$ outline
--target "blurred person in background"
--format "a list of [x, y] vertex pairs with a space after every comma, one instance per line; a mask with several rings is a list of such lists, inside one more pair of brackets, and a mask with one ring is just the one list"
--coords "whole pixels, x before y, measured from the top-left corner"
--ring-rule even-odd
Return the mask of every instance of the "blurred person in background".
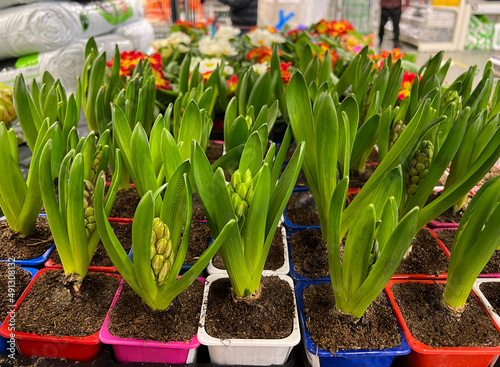
[[381, 48], [383, 40], [384, 32], [384, 28], [389, 18], [392, 20], [393, 26], [393, 31], [394, 37], [393, 42], [394, 48], [400, 48], [399, 35], [399, 25], [402, 12], [408, 8], [410, 0], [380, 0], [381, 11], [381, 15], [379, 31], [379, 48]]
[[219, 0], [220, 2], [230, 6], [230, 16], [233, 26], [238, 27], [242, 30], [242, 34], [247, 33], [252, 27], [256, 26], [257, 22], [257, 16], [258, 0]]

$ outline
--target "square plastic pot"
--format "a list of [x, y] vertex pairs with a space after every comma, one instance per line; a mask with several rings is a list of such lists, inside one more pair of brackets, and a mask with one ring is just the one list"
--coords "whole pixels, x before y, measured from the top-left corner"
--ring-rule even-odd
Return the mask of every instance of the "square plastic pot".
[[[0, 335], [0, 354], [7, 354], [8, 352], [7, 347], [8, 349], [8, 342], [9, 338], [1, 337]], [[33, 268], [21, 267], [21, 269], [28, 271], [30, 274], [30, 281], [31, 281], [38, 271], [38, 269]], [[2, 324], [0, 322], [0, 329]]]
[[[447, 277], [447, 273], [444, 273], [439, 275], [419, 274], [394, 274], [392, 278], [393, 279], [426, 279], [430, 280], [435, 279], [446, 279]], [[444, 253], [446, 255], [447, 250], [445, 245], [439, 240], [436, 234], [432, 229], [424, 227], [422, 230], [424, 230], [429, 231], [429, 232], [435, 240], [436, 244]]]
[[[293, 348], [296, 345], [300, 342], [300, 334], [297, 307], [295, 301], [293, 327], [292, 332], [288, 337], [281, 339], [221, 339], [210, 336], [205, 329], [205, 320], [208, 301], [208, 295], [211, 283], [219, 279], [227, 278], [227, 275], [219, 274], [213, 274], [208, 276], [204, 291], [203, 301], [200, 318], [200, 325], [198, 329], [198, 339], [201, 344], [208, 346], [211, 363], [222, 365], [242, 365], [265, 366], [273, 364], [284, 364]], [[278, 277], [288, 282], [293, 292], [294, 291], [293, 280], [289, 277], [285, 275], [278, 275]]]
[[[115, 356], [119, 363], [145, 362], [150, 363], [165, 363], [176, 364], [191, 363], [195, 361], [198, 346], [200, 345], [196, 335], [188, 341], [172, 342], [164, 343], [155, 341], [129, 338], [127, 339], [114, 336], [110, 333], [108, 327], [110, 319], [109, 311], [99, 335], [99, 339], [105, 344], [112, 345]], [[110, 310], [114, 308], [119, 298], [125, 282], [122, 280], [112, 303]], [[206, 282], [204, 278], [199, 277], [198, 280], [203, 283]]]
[[[290, 275], [295, 282], [300, 282], [323, 281], [328, 281], [331, 279], [328, 277], [310, 278], [299, 273], [295, 270], [294, 261], [293, 263], [292, 256], [292, 250], [291, 246], [288, 246], [288, 255], [289, 261]], [[305, 230], [304, 229], [300, 229], [296, 228], [296, 229], [287, 230], [286, 235], [287, 233], [287, 244], [292, 234], [301, 231]], [[318, 228], [316, 229], [321, 230], [319, 226]]]
[[[437, 240], [443, 250], [448, 258], [450, 258], [451, 254], [451, 252], [447, 247], [439, 238], [437, 234], [439, 231], [448, 229], [449, 230], [457, 230], [457, 228], [437, 228], [431, 231]], [[482, 273], [478, 275], [478, 278], [496, 278], [500, 279], [500, 273]]]
[[[45, 252], [45, 253], [38, 257], [33, 259], [25, 260], [17, 260], [15, 261], [16, 265], [18, 265], [22, 267], [28, 267], [32, 268], [41, 269], [43, 268], [45, 263], [48, 259], [50, 255], [55, 248], [55, 244], [52, 244]], [[0, 221], [6, 220], [6, 216], [2, 216], [1, 218], [0, 216]], [[39, 217], [46, 217], [46, 214], [39, 214]], [[0, 259], [0, 261], [8, 261], [8, 259]]]
[[434, 348], [418, 341], [411, 333], [403, 316], [394, 298], [391, 288], [393, 284], [399, 283], [418, 282], [426, 284], [430, 284], [439, 283], [444, 284], [446, 280], [391, 280], [385, 288], [385, 291], [387, 295], [406, 338], [412, 350], [411, 353], [401, 359], [401, 365], [408, 367], [488, 367], [492, 361], [500, 352], [500, 347], [457, 347], [453, 348], [449, 347], [438, 348]]
[[[283, 245], [283, 250], [284, 262], [282, 266], [276, 270], [263, 270], [263, 276], [270, 275], [286, 275], [289, 273], [290, 269], [289, 257], [287, 241], [286, 230], [282, 225], [281, 229]], [[207, 270], [208, 274], [222, 274], [227, 275], [227, 270], [218, 268], [213, 265], [212, 260], [210, 260], [208, 267], [207, 265]]]
[[[19, 353], [26, 356], [36, 356], [58, 358], [64, 358], [84, 362], [89, 362], [96, 358], [100, 350], [102, 345], [98, 337], [99, 331], [87, 337], [82, 337], [42, 335], [17, 331], [13, 331]], [[42, 269], [36, 274], [23, 293], [15, 305], [14, 310], [17, 311], [26, 296], [38, 278], [47, 271], [56, 271], [49, 269]], [[9, 322], [13, 314], [9, 314], [5, 321], [0, 325], [0, 335], [4, 337], [10, 337]], [[121, 276], [117, 274], [105, 274], [120, 280]]]
[[306, 320], [302, 298], [302, 294], [304, 289], [311, 285], [318, 284], [329, 284], [331, 281], [318, 281], [314, 282], [304, 282], [296, 284], [296, 291], [299, 310], [299, 314], [306, 356], [312, 367], [324, 367], [328, 366], [343, 367], [349, 367], [354, 366], [359, 367], [363, 366], [370, 367], [390, 367], [395, 357], [408, 354], [411, 350], [405, 337], [400, 327], [398, 326], [402, 341], [400, 345], [394, 348], [384, 349], [372, 349], [339, 351], [333, 354], [329, 351], [319, 348], [312, 340], [309, 332], [306, 326]]
[[490, 315], [499, 330], [500, 330], [500, 315], [495, 311], [493, 307], [485, 296], [480, 289], [480, 285], [483, 283], [500, 283], [500, 278], [482, 278], [476, 280], [473, 287], [473, 291], [480, 300], [486, 310]]

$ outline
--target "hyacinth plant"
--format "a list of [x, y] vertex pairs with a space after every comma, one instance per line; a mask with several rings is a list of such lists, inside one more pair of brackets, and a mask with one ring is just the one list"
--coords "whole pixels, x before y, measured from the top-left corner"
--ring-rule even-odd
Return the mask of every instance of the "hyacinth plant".
[[[105, 141], [109, 134], [101, 136], [96, 148], [96, 136], [92, 133], [87, 137], [82, 139], [76, 150], [72, 149], [66, 154], [59, 167], [58, 193], [56, 197], [53, 178], [50, 171], [54, 168], [51, 158], [54, 145], [51, 139], [46, 143], [41, 154], [40, 164], [40, 183], [47, 216], [56, 247], [60, 256], [68, 286], [74, 296], [79, 296], [82, 282], [88, 271], [88, 267], [99, 242], [100, 237], [96, 230], [94, 202], [94, 181], [97, 173], [107, 165], [107, 152], [109, 148]], [[105, 211], [109, 215], [118, 187], [118, 176], [115, 176], [107, 193]], [[120, 152], [116, 150], [117, 173], [121, 166]]]
[[264, 158], [264, 145], [267, 141], [267, 126], [262, 129], [251, 134], [244, 147], [237, 169], [232, 175], [230, 184], [226, 184], [223, 170], [219, 167], [214, 171], [200, 146], [194, 142], [193, 165], [193, 174], [198, 195], [214, 238], [218, 239], [227, 223], [234, 221], [239, 225], [233, 227], [219, 251], [229, 276], [235, 297], [258, 297], [263, 269], [278, 223], [295, 184], [303, 160], [304, 144], [299, 144], [284, 172], [280, 178], [280, 171], [292, 136], [289, 128], [283, 141], [284, 147], [275, 158], [275, 147], [273, 143]]
[[328, 261], [331, 280], [337, 309], [345, 313], [361, 318], [366, 310], [381, 292], [395, 272], [409, 247], [417, 228], [419, 207], [415, 207], [401, 219], [398, 213], [399, 201], [402, 195], [402, 175], [399, 166], [391, 174], [392, 180], [388, 182], [391, 190], [385, 191], [381, 190], [372, 203], [361, 209], [357, 215], [348, 231], [342, 257], [340, 247], [342, 238], [341, 231], [343, 206], [346, 200], [348, 181], [348, 177], [344, 177], [337, 186], [332, 197], [328, 222], [329, 226], [325, 231], [328, 251]]
[[500, 177], [495, 177], [484, 184], [472, 199], [461, 220], [452, 245], [447, 281], [443, 297], [444, 303], [453, 311], [460, 313], [464, 308], [474, 282], [495, 251], [500, 248], [500, 227], [497, 223], [500, 219]]
[[45, 72], [42, 77], [42, 83], [40, 87], [34, 78], [29, 89], [27, 87], [22, 73], [15, 78], [14, 97], [14, 105], [17, 112], [18, 110], [18, 118], [28, 145], [33, 153], [41, 126], [43, 121], [48, 118], [51, 123], [58, 122], [62, 135], [62, 152], [64, 156], [70, 149], [74, 148], [78, 140], [78, 136], [76, 130], [80, 115], [80, 108], [81, 88], [79, 87], [75, 97], [73, 94], [67, 95], [59, 80], [54, 80], [50, 73]]
[[[189, 241], [192, 212], [192, 203], [191, 186], [189, 182], [188, 173], [190, 169], [190, 161], [185, 161], [176, 170], [169, 183], [164, 185], [155, 192], [149, 191], [142, 197], [136, 210], [132, 227], [132, 245], [134, 262], [131, 261], [116, 236], [107, 218], [106, 209], [103, 203], [105, 183], [105, 179], [103, 175], [99, 177], [96, 187], [94, 204], [97, 227], [109, 257], [124, 279], [149, 307], [156, 310], [163, 310], [169, 307], [174, 298], [188, 287], [202, 271], [236, 225], [234, 220], [229, 221], [225, 227], [221, 229], [219, 236], [188, 271], [180, 277], [178, 276], [186, 254]], [[161, 192], [166, 189], [163, 198]]]
[[[17, 139], [13, 129], [7, 130], [4, 123], [0, 121], [0, 165], [3, 171], [0, 177], [0, 206], [12, 231], [18, 232], [22, 238], [29, 235], [35, 230], [36, 220], [43, 205], [40, 178], [39, 164], [43, 148], [48, 140], [52, 140], [54, 145], [53, 154], [47, 158], [53, 161], [54, 167], [59, 165], [62, 155], [62, 134], [59, 124], [55, 121], [51, 126], [48, 117], [40, 125], [31, 147], [33, 152], [30, 169], [26, 181], [20, 168]], [[58, 171], [50, 168], [44, 173], [54, 179]]]

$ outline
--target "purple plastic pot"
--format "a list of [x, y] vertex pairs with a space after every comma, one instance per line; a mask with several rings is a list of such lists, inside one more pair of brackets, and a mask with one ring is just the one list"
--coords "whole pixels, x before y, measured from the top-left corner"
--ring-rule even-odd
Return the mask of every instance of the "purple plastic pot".
[[[196, 335], [188, 341], [172, 342], [164, 343], [150, 340], [132, 339], [127, 339], [113, 336], [108, 329], [110, 316], [109, 311], [99, 335], [99, 339], [105, 344], [112, 345], [115, 356], [119, 363], [145, 362], [150, 363], [158, 363], [181, 364], [194, 362], [196, 357], [197, 348], [200, 344]], [[111, 309], [116, 305], [125, 282], [123, 279], [111, 304]], [[204, 284], [206, 279], [199, 277], [197, 279]]]

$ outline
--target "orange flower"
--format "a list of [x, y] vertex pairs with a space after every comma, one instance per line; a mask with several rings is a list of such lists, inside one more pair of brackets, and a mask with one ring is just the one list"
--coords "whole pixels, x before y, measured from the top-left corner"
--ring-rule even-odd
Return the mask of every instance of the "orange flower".
[[327, 20], [322, 19], [315, 25], [314, 29], [317, 34], [326, 34], [329, 30], [329, 24], [325, 21]]
[[280, 64], [281, 75], [283, 82], [284, 82], [288, 84], [292, 75], [288, 70], [291, 65], [291, 62], [286, 62], [288, 63], [282, 62]]
[[[148, 60], [151, 66], [152, 74], [155, 79], [156, 89], [171, 89], [170, 82], [164, 79], [164, 74], [162, 68], [161, 56], [158, 52], [152, 56], [147, 56], [140, 52], [131, 51], [129, 52], [122, 52], [120, 55], [120, 66], [119, 77], [128, 77], [132, 76], [134, 71], [138, 64], [140, 60]], [[112, 69], [113, 61], [112, 59], [111, 61], [107, 62], [107, 66]]]
[[322, 61], [324, 60], [324, 56], [327, 49], [330, 55], [332, 65], [332, 69], [334, 68], [335, 64], [340, 58], [340, 56], [332, 49], [330, 49], [330, 46], [326, 43], [322, 42], [317, 45], [321, 47], [321, 51], [320, 55], [318, 55], [319, 60]]
[[237, 88], [238, 78], [236, 74], [233, 74], [227, 81], [227, 85], [231, 94], [235, 94]]
[[413, 84], [415, 79], [417, 75], [409, 72], [410, 71], [406, 71], [404, 74], [400, 90], [398, 95], [398, 99], [403, 100], [409, 95], [410, 95]]
[[248, 52], [244, 57], [248, 60], [256, 60], [258, 64], [259, 63], [261, 64], [265, 62], [270, 62], [272, 54], [272, 50], [268, 47], [266, 46], [262, 46], [253, 49]]

